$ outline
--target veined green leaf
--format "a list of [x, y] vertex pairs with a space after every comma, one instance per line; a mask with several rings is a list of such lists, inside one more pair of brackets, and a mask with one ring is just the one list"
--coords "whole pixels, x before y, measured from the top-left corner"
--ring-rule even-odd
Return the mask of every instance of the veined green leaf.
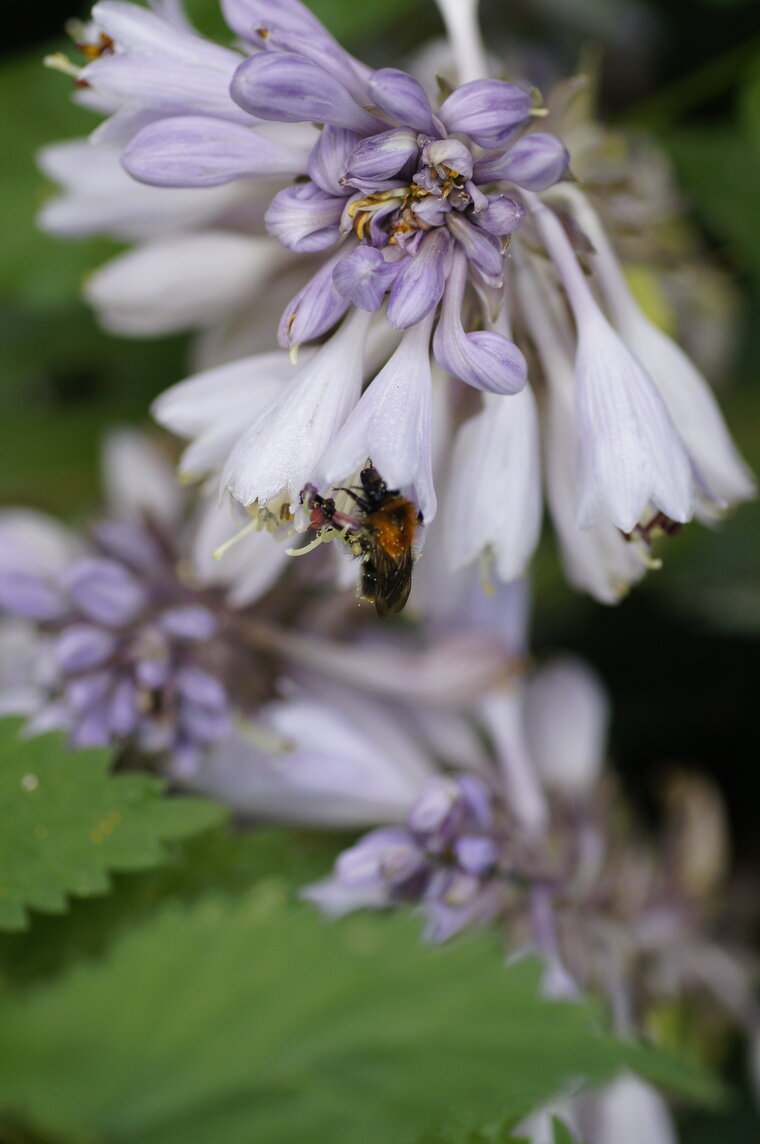
[[207, 829], [225, 816], [221, 806], [196, 798], [164, 798], [162, 781], [142, 775], [111, 775], [108, 770], [112, 754], [106, 750], [71, 751], [59, 734], [21, 739], [19, 719], [0, 720], [0, 820], [4, 823], [0, 843], [0, 928], [20, 930], [27, 925], [27, 907], [56, 913], [67, 909], [67, 895], [88, 896], [109, 890], [109, 871], [146, 869], [166, 859], [165, 842]]
[[418, 919], [405, 916], [360, 915], [330, 926], [308, 908], [286, 905], [281, 884], [272, 879], [237, 904], [210, 897], [188, 910], [174, 906], [122, 939], [99, 965], [83, 965], [0, 1006], [0, 1109], [76, 1144], [220, 1144], [287, 1144], [308, 1139], [340, 1144], [403, 1144], [436, 1127], [458, 1122], [516, 1124], [529, 1110], [569, 1084], [606, 1081], [624, 1066], [657, 1076], [696, 1098], [710, 1087], [702, 1073], [646, 1049], [621, 1042], [599, 1031], [596, 1011], [583, 1004], [547, 1002], [539, 997], [539, 967], [528, 959], [507, 969], [493, 936], [473, 937], [433, 951], [420, 945]]

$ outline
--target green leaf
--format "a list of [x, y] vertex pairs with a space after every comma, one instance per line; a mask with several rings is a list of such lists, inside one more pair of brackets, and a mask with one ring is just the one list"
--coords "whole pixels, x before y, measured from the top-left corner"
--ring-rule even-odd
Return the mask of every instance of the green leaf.
[[284, 830], [266, 830], [234, 834], [226, 826], [186, 840], [172, 848], [163, 866], [139, 873], [116, 874], [112, 879], [112, 891], [107, 896], [73, 900], [66, 915], [35, 915], [29, 929], [22, 933], [0, 933], [0, 974], [8, 983], [25, 984], [50, 976], [83, 956], [92, 958], [100, 955], [128, 929], [146, 921], [169, 904], [192, 904], [210, 893], [237, 900], [263, 879], [276, 877], [294, 901], [301, 887], [324, 876], [345, 844], [345, 837]]
[[95, 240], [64, 242], [36, 230], [35, 217], [45, 198], [52, 190], [36, 166], [36, 152], [45, 144], [87, 134], [98, 124], [95, 115], [71, 103], [72, 81], [44, 67], [41, 60], [47, 51], [70, 50], [71, 43], [58, 41], [4, 64], [0, 70], [0, 107], [5, 108], [8, 122], [13, 128], [5, 133], [3, 158], [3, 225], [0, 237], [0, 296], [12, 291], [17, 298], [32, 302], [49, 304], [73, 297], [78, 292], [83, 275], [116, 248], [114, 244]]
[[122, 939], [99, 965], [78, 966], [53, 981], [0, 1003], [0, 1107], [43, 1131], [56, 1132], [65, 1142], [115, 1144], [250, 1144], [254, 1139], [279, 1144], [311, 1139], [339, 1144], [393, 1144], [464, 1117], [476, 1125], [486, 1117], [513, 1124], [571, 1080], [604, 1081], [624, 1066], [664, 1077], [692, 1097], [704, 1096], [711, 1086], [700, 1071], [598, 1032], [595, 1011], [579, 1003], [550, 1003], [539, 998], [539, 967], [528, 960], [506, 969], [493, 936], [472, 938], [432, 951], [420, 945], [418, 918], [360, 915], [330, 926], [309, 909], [285, 905], [281, 885], [272, 879], [236, 905], [210, 897], [189, 910], [173, 907]]
[[145, 869], [166, 860], [165, 842], [198, 832], [218, 823], [225, 813], [218, 805], [195, 798], [162, 798], [163, 782], [143, 775], [111, 775], [108, 771], [111, 755], [108, 750], [70, 751], [59, 734], [27, 739], [20, 738], [21, 721], [14, 719], [0, 720], [0, 819], [4, 824], [0, 845], [0, 928], [19, 930], [28, 925], [27, 908], [59, 913], [67, 908], [66, 895], [87, 896], [109, 890], [108, 871]]
[[736, 265], [760, 280], [760, 217], [757, 210], [757, 188], [760, 183], [760, 157], [753, 134], [747, 126], [721, 125], [717, 127], [682, 127], [676, 132], [667, 135], [665, 141], [675, 162], [679, 178], [708, 226], [725, 245]]

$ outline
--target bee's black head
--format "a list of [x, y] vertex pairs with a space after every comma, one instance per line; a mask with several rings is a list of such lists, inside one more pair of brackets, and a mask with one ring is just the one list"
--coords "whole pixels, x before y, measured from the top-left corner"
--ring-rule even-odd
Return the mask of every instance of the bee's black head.
[[388, 490], [385, 482], [377, 471], [370, 463], [360, 474], [360, 480], [366, 499], [373, 505], [381, 503], [388, 495], [396, 495], [398, 490]]

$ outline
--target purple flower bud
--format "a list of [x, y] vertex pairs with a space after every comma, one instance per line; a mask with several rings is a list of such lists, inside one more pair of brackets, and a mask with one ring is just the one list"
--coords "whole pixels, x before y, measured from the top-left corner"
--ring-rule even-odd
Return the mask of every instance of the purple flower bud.
[[211, 638], [216, 634], [218, 627], [216, 619], [211, 611], [200, 605], [189, 604], [172, 607], [165, 610], [159, 619], [159, 623], [163, 631], [176, 638], [194, 642], [202, 642]]
[[111, 738], [107, 704], [103, 704], [93, 709], [89, 710], [76, 724], [71, 732], [70, 739], [71, 745], [79, 749], [100, 747], [108, 744]]
[[344, 852], [337, 858], [336, 867], [337, 878], [347, 886], [366, 886], [378, 883], [388, 883], [392, 886], [407, 882], [425, 867], [425, 857], [408, 832], [399, 828], [385, 828], [373, 831], [360, 840], [355, 846]]
[[112, 734], [121, 737], [125, 737], [131, 734], [137, 725], [140, 715], [137, 690], [130, 679], [123, 679], [114, 690], [109, 706], [109, 724]]
[[341, 181], [347, 167], [350, 156], [359, 139], [358, 135], [344, 128], [327, 125], [321, 131], [308, 159], [308, 173], [313, 182], [327, 194], [347, 196], [352, 190], [343, 185]]
[[171, 674], [171, 665], [169, 659], [143, 659], [136, 664], [134, 670], [136, 679], [139, 686], [150, 691], [158, 690], [166, 684]]
[[191, 741], [206, 743], [214, 742], [224, 737], [229, 733], [231, 725], [230, 717], [226, 709], [219, 711], [197, 706], [191, 703], [183, 702], [180, 707], [179, 716], [179, 726], [183, 735]]
[[452, 907], [460, 908], [469, 904], [478, 894], [481, 888], [479, 879], [473, 875], [455, 870], [442, 870], [437, 872], [431, 881], [425, 896], [426, 900], [440, 900], [445, 904]]
[[241, 124], [204, 116], [180, 116], [160, 120], [143, 128], [128, 145], [122, 155], [122, 164], [133, 178], [152, 185], [176, 187], [204, 187], [220, 185], [246, 176], [299, 175], [305, 170], [305, 156]]
[[467, 260], [463, 251], [455, 251], [443, 301], [441, 316], [434, 334], [433, 349], [436, 360], [451, 375], [479, 389], [505, 394], [515, 393], [524, 387], [527, 379], [527, 364], [521, 352], [509, 339], [493, 331], [479, 331], [464, 333], [460, 313], [467, 273]]
[[480, 146], [495, 148], [506, 146], [514, 131], [528, 120], [532, 106], [531, 95], [515, 85], [496, 80], [481, 79], [466, 83], [457, 89], [445, 100], [438, 113], [439, 117], [449, 131], [465, 133]]
[[419, 149], [416, 132], [409, 130], [392, 130], [363, 139], [355, 147], [350, 157], [346, 174], [347, 179], [354, 180], [358, 186], [363, 180], [387, 180], [398, 174], [412, 159], [416, 159]]
[[493, 808], [492, 797], [488, 789], [480, 779], [473, 775], [464, 773], [458, 776], [457, 781], [467, 812], [468, 821], [482, 829], [490, 829], [493, 822]]
[[440, 831], [448, 820], [457, 803], [459, 793], [455, 782], [443, 780], [429, 782], [413, 806], [408, 817], [409, 828], [417, 834], [428, 834]]
[[430, 105], [427, 97], [419, 82], [403, 71], [392, 68], [385, 68], [373, 72], [368, 84], [370, 96], [375, 106], [401, 125], [410, 127], [419, 132], [432, 135], [435, 131]]
[[50, 621], [61, 617], [66, 611], [64, 600], [58, 591], [37, 577], [21, 571], [7, 571], [0, 574], [0, 608], [17, 615], [32, 618], [39, 621]]
[[65, 582], [73, 603], [87, 618], [110, 627], [120, 627], [131, 622], [146, 605], [146, 596], [141, 584], [123, 565], [104, 558], [91, 558], [77, 562], [66, 571]]
[[431, 227], [443, 226], [447, 215], [451, 213], [451, 205], [448, 198], [437, 197], [431, 194], [424, 197], [413, 203], [411, 209], [416, 218]]
[[475, 164], [475, 177], [479, 183], [507, 180], [527, 190], [540, 191], [551, 186], [563, 177], [569, 164], [569, 153], [559, 138], [549, 133], [530, 134], [519, 140], [506, 152], [485, 157]]
[[176, 677], [177, 686], [183, 697], [199, 707], [217, 711], [225, 710], [227, 706], [227, 694], [225, 689], [218, 679], [203, 669], [194, 664], [181, 668]]
[[109, 556], [142, 572], [146, 571], [155, 573], [157, 565], [161, 564], [163, 557], [160, 546], [146, 530], [138, 525], [123, 521], [104, 520], [95, 524], [92, 530], [93, 535], [99, 546]]
[[102, 665], [112, 656], [116, 649], [117, 641], [113, 635], [97, 627], [86, 624], [75, 624], [65, 629], [56, 640], [54, 650], [57, 661], [64, 671], [73, 673], [89, 671]]
[[338, 292], [351, 303], [361, 309], [372, 312], [377, 311], [382, 305], [385, 294], [395, 280], [401, 266], [400, 262], [387, 262], [380, 251], [368, 246], [361, 246], [336, 264], [333, 274], [333, 281]]
[[450, 139], [437, 139], [429, 141], [424, 145], [421, 155], [422, 163], [435, 168], [441, 167], [467, 179], [473, 175], [473, 161], [471, 153], [464, 143], [456, 139]]
[[473, 225], [465, 218], [453, 211], [447, 222], [448, 227], [471, 263], [480, 273], [489, 285], [497, 288], [503, 285], [503, 256], [498, 239]]
[[292, 122], [313, 122], [347, 128], [361, 134], [371, 134], [383, 129], [382, 122], [362, 109], [340, 83], [322, 67], [303, 56], [287, 52], [255, 55], [242, 63], [235, 73], [229, 92], [237, 104], [250, 113], [269, 121]]
[[368, 102], [365, 79], [370, 70], [348, 55], [321, 23], [306, 7], [295, 0], [226, 0], [227, 6], [234, 10], [235, 20], [245, 27], [244, 37], [260, 49], [274, 53], [291, 52], [317, 63], [348, 89], [362, 107]]
[[492, 838], [464, 835], [455, 840], [455, 851], [457, 862], [466, 873], [479, 878], [492, 870], [498, 862], [499, 850], [496, 843]]
[[65, 695], [68, 705], [78, 711], [84, 711], [89, 708], [99, 705], [112, 686], [114, 677], [108, 670], [90, 675], [74, 678], [66, 686]]
[[299, 0], [222, 0], [221, 6], [226, 22], [233, 31], [244, 39], [251, 41], [256, 38], [256, 33], [262, 28], [269, 29], [273, 27], [284, 32], [308, 35], [328, 35], [316, 16]]
[[388, 321], [395, 328], [404, 329], [416, 324], [436, 306], [443, 294], [445, 285], [445, 260], [449, 242], [447, 233], [443, 230], [436, 230], [428, 233], [422, 241], [416, 254], [404, 259], [390, 293], [387, 310]]
[[343, 316], [351, 302], [338, 292], [333, 282], [333, 270], [344, 256], [342, 252], [326, 262], [284, 309], [278, 330], [278, 344], [283, 348], [300, 345], [319, 337], [330, 329]]
[[521, 203], [514, 199], [499, 194], [488, 197], [488, 205], [473, 215], [473, 221], [492, 235], [502, 236], [511, 234], [520, 228], [525, 218], [525, 208]]
[[274, 196], [265, 214], [265, 224], [269, 233], [289, 249], [299, 253], [309, 253], [323, 250], [335, 243], [339, 237], [338, 227], [344, 207], [344, 199], [327, 194], [310, 182], [285, 188]]

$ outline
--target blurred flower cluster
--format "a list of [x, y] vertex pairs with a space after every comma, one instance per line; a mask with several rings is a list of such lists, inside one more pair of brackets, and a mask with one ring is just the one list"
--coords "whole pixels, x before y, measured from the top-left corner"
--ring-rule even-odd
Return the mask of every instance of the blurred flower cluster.
[[[300, 0], [221, 0], [235, 46], [221, 47], [196, 33], [178, 3], [100, 0], [88, 24], [71, 26], [82, 63], [55, 56], [47, 62], [75, 76], [75, 99], [105, 116], [90, 139], [50, 145], [41, 168], [64, 188], [41, 212], [42, 227], [65, 238], [104, 233], [135, 245], [89, 276], [85, 293], [108, 331], [139, 338], [195, 330], [194, 372], [155, 400], [154, 418], [186, 442], [176, 483], [167, 454], [133, 431], [114, 432], [103, 450], [107, 511], [80, 535], [25, 509], [0, 516], [0, 710], [26, 714], [28, 734], [63, 727], [75, 747], [115, 744], [123, 765], [151, 767], [180, 785], [226, 801], [242, 819], [361, 830], [326, 878], [303, 892], [331, 918], [361, 908], [415, 907], [431, 943], [489, 926], [502, 935], [509, 956], [539, 955], [547, 997], [603, 996], [619, 1033], [650, 1029], [662, 1008], [708, 998], [710, 1011], [753, 1032], [759, 1026], [743, 913], [724, 886], [730, 865], [722, 811], [713, 788], [685, 775], [673, 780], [659, 837], [647, 834], [605, 766], [608, 696], [590, 667], [568, 656], [537, 666], [529, 657], [527, 572], [540, 535], [545, 495], [569, 583], [605, 603], [615, 603], [656, 563], [652, 545], [696, 518], [712, 523], [755, 491], [701, 370], [646, 311], [653, 296], [672, 298], [671, 312], [700, 313], [662, 257], [676, 196], [658, 151], [636, 143], [615, 147], [590, 114], [590, 80], [581, 76], [541, 93], [503, 78], [480, 44], [474, 0], [438, 0], [450, 41], [407, 67], [372, 70], [348, 54]], [[657, 1093], [631, 1076], [602, 1094], [563, 1103], [560, 1115], [591, 1144], [621, 1144], [635, 1122], [649, 1144], [674, 1140], [668, 1112]], [[358, 571], [360, 594], [383, 616], [410, 603], [411, 622], [381, 625], [350, 589]], [[548, 1111], [524, 1127], [541, 1144]]]

